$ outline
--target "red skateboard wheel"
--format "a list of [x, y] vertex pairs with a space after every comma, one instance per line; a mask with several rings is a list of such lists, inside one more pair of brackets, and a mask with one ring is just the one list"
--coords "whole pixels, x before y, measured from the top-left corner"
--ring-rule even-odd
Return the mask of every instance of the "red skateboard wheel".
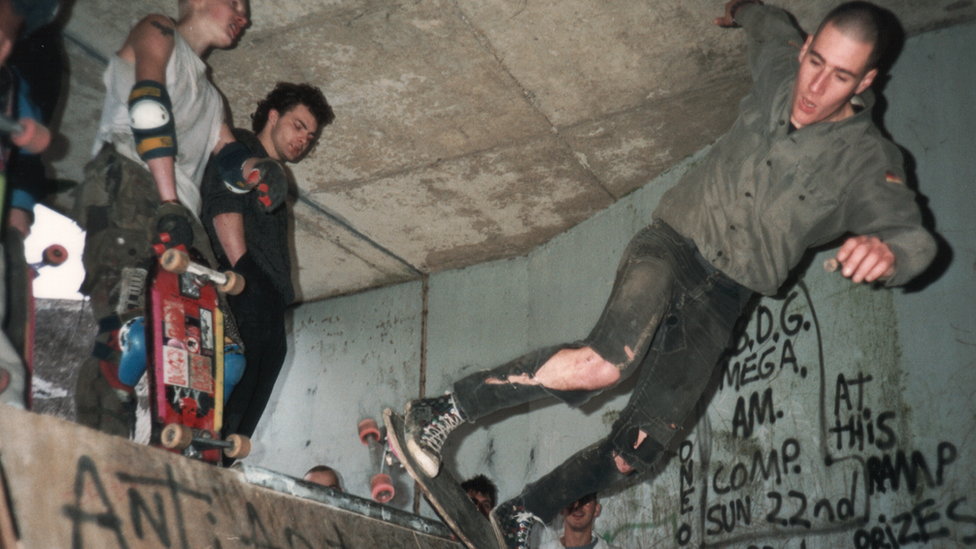
[[44, 249], [43, 256], [43, 262], [45, 265], [58, 266], [64, 263], [68, 258], [68, 253], [64, 246], [57, 244], [53, 244]]
[[371, 436], [375, 437], [375, 441], [379, 441], [380, 437], [380, 433], [377, 422], [372, 419], [363, 419], [358, 426], [359, 437], [362, 444], [367, 445], [369, 444], [369, 437]]
[[387, 503], [394, 497], [395, 491], [390, 476], [384, 473], [380, 473], [371, 478], [370, 484], [372, 499], [380, 503]]

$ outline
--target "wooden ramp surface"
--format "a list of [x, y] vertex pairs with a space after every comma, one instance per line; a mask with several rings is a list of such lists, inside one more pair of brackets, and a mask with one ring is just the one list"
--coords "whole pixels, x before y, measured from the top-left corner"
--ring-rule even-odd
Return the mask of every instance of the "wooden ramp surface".
[[[110, 436], [52, 417], [0, 406], [0, 486], [6, 485], [6, 500], [22, 548], [131, 548], [154, 547], [193, 548], [409, 548], [456, 549], [462, 546], [450, 539], [450, 531], [441, 523], [251, 466], [227, 470]], [[10, 525], [0, 516], [0, 548], [10, 543]], [[0, 515], [4, 515], [4, 498], [0, 496]]]

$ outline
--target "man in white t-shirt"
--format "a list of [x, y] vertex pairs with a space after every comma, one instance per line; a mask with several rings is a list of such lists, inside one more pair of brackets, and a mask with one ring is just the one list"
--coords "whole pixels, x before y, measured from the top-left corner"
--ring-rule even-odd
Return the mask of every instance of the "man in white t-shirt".
[[601, 538], [593, 534], [595, 519], [600, 516], [602, 509], [595, 492], [581, 498], [568, 506], [560, 512], [564, 522], [564, 533], [557, 539], [551, 539], [542, 543], [539, 549], [616, 549], [616, 546], [612, 545]]

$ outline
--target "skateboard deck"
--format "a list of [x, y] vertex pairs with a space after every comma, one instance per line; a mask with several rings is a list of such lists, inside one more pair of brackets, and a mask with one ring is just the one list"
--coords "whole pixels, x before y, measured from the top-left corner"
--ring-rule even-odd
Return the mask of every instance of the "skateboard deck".
[[[164, 427], [175, 424], [190, 427], [194, 438], [218, 440], [222, 421], [223, 387], [223, 321], [214, 284], [191, 273], [177, 274], [157, 266], [149, 292], [146, 332], [149, 341], [150, 405], [152, 420], [152, 443], [159, 446]], [[220, 448], [192, 443], [181, 453], [212, 463], [221, 463]], [[178, 448], [169, 448], [180, 453]]]
[[397, 458], [408, 473], [418, 484], [430, 504], [463, 544], [470, 549], [499, 549], [492, 525], [480, 512], [452, 474], [444, 469], [435, 477], [428, 477], [407, 450], [404, 432], [404, 418], [387, 408], [384, 412], [384, 419], [387, 429], [387, 437]]

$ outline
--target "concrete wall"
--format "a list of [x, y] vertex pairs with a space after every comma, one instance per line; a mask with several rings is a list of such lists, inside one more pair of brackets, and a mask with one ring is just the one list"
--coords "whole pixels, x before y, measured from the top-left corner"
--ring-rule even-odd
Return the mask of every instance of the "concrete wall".
[[[976, 45], [976, 27], [968, 25], [921, 35], [909, 40], [884, 93], [888, 101], [885, 126], [909, 152], [923, 200], [947, 246], [943, 265], [912, 292], [858, 286], [818, 268], [827, 253], [818, 254], [804, 276], [776, 299], [763, 299], [723, 369], [703, 416], [658, 470], [603, 498], [604, 511], [596, 530], [624, 547], [723, 546], [766, 548], [964, 546], [976, 544], [976, 461], [972, 455], [976, 428], [976, 372], [972, 350], [976, 340], [974, 229], [968, 214], [974, 202], [976, 134], [976, 76], [969, 58]], [[355, 423], [364, 416], [379, 419], [385, 405], [399, 409], [424, 387], [428, 394], [441, 393], [466, 372], [499, 364], [535, 347], [584, 337], [602, 309], [619, 256], [632, 234], [647, 223], [658, 198], [704, 153], [699, 153], [616, 205], [525, 257], [435, 275], [424, 285], [413, 283], [299, 307], [294, 313], [290, 355], [271, 406], [255, 437], [258, 443], [248, 462], [298, 476], [317, 462], [337, 466], [348, 491], [366, 495], [370, 464], [366, 449], [356, 441]], [[625, 383], [574, 411], [550, 399], [463, 428], [448, 444], [448, 464], [461, 478], [484, 472], [496, 481], [505, 500], [579, 449], [603, 436], [626, 401], [631, 384]], [[406, 509], [414, 503], [408, 477], [401, 475], [396, 505]]]

